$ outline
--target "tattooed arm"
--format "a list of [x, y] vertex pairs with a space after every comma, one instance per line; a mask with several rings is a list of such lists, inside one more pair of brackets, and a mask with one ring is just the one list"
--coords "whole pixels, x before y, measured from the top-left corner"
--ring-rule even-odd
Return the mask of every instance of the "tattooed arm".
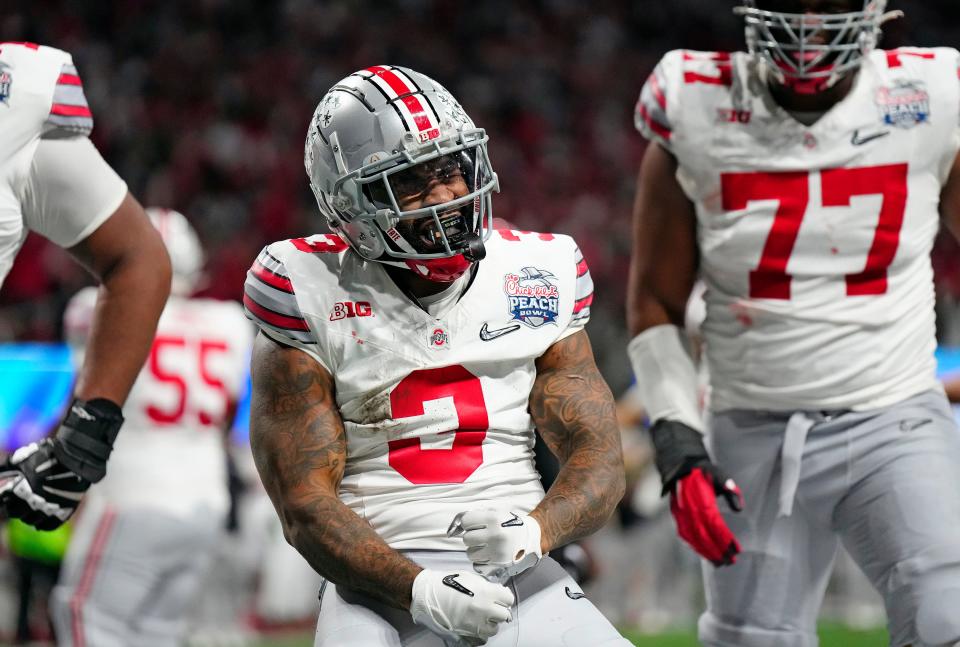
[[316, 571], [334, 583], [368, 594], [392, 606], [407, 609], [410, 605], [413, 580], [422, 569], [386, 544], [370, 525], [339, 500], [338, 491], [346, 462], [346, 439], [343, 423], [335, 402], [333, 378], [320, 364], [300, 350], [282, 345], [261, 334], [255, 340], [252, 363], [252, 389], [250, 438], [257, 469], [281, 520], [285, 536]]
[[546, 552], [593, 533], [608, 519], [624, 492], [625, 481], [619, 431], [615, 417], [615, 404], [609, 389], [596, 367], [588, 337], [583, 330], [554, 344], [537, 361], [537, 376], [530, 398], [530, 411], [539, 433], [561, 464], [560, 472], [544, 498], [530, 514], [541, 525], [541, 549]]

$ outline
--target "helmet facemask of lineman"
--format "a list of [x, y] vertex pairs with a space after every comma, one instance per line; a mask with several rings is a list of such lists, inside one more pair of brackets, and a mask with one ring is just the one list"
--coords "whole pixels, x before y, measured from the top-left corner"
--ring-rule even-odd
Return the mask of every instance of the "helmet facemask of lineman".
[[171, 293], [176, 296], [189, 296], [201, 287], [204, 278], [203, 269], [205, 257], [199, 238], [185, 216], [179, 212], [170, 209], [151, 207], [145, 210], [154, 227], [160, 234], [170, 257], [172, 270]]
[[425, 280], [452, 282], [485, 256], [484, 245], [492, 230], [492, 193], [499, 190], [497, 178], [489, 161], [486, 132], [476, 126], [452, 95], [432, 79], [404, 67], [376, 66], [355, 73], [336, 84], [317, 106], [307, 135], [305, 151], [305, 167], [321, 212], [332, 230], [365, 259], [410, 269]]
[[[734, 10], [745, 18], [746, 41], [749, 51], [778, 82], [799, 94], [813, 94], [828, 89], [860, 66], [864, 57], [875, 48], [880, 38], [882, 24], [888, 20], [903, 15], [900, 11], [885, 12], [887, 0], [863, 0], [860, 9], [841, 13], [804, 13], [802, 3], [797, 0], [743, 0], [743, 4]], [[851, 0], [851, 7], [860, 0]]]

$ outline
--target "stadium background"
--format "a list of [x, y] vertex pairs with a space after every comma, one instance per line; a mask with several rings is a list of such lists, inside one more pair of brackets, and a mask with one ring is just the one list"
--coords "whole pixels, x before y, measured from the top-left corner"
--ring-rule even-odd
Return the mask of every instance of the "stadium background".
[[[530, 1], [490, 0], [466, 4], [440, 0], [350, 1], [136, 0], [75, 3], [50, 0], [6, 0], [0, 7], [0, 40], [43, 42], [72, 52], [97, 121], [92, 139], [144, 204], [177, 208], [191, 219], [206, 244], [209, 276], [202, 295], [237, 300], [246, 269], [265, 242], [323, 230], [302, 166], [303, 140], [310, 113], [327, 88], [351, 71], [381, 62], [408, 66], [432, 76], [448, 87], [491, 137], [490, 154], [501, 179], [501, 193], [495, 197], [495, 214], [525, 229], [571, 233], [580, 243], [598, 287], [589, 332], [602, 370], [616, 395], [630, 385], [623, 316], [634, 178], [645, 144], [632, 128], [632, 108], [644, 80], [664, 51], [679, 47], [708, 50], [740, 48], [743, 30], [729, 0], [552, 0]], [[89, 279], [61, 250], [31, 235], [0, 295], [0, 342], [8, 354], [18, 342], [58, 342], [65, 303]], [[883, 45], [958, 45], [960, 30], [948, 0], [892, 1], [891, 8], [903, 9], [908, 17], [889, 25]], [[960, 319], [954, 315], [960, 295], [960, 251], [952, 240], [941, 238], [935, 251], [941, 343], [960, 344]], [[643, 567], [625, 546], [640, 539], [613, 528], [595, 542], [631, 564], [600, 563], [596, 583], [599, 596], [618, 576], [618, 569]], [[677, 579], [696, 578], [694, 562], [679, 556]], [[12, 393], [13, 373], [0, 371], [4, 394]], [[624, 614], [620, 621], [642, 625], [642, 618]], [[673, 621], [690, 621], [690, 611], [676, 612]], [[882, 634], [870, 634], [865, 644], [882, 644]]]

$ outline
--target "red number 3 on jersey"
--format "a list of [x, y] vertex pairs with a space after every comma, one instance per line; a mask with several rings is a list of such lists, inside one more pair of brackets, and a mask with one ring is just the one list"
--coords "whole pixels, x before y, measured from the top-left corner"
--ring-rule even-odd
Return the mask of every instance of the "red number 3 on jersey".
[[452, 398], [459, 422], [459, 428], [451, 433], [455, 435], [451, 449], [422, 448], [420, 437], [389, 441], [389, 464], [410, 482], [417, 484], [463, 483], [484, 462], [482, 445], [488, 426], [488, 415], [480, 380], [463, 367], [458, 365], [447, 367], [415, 371], [399, 382], [390, 395], [392, 418], [399, 419], [424, 415], [424, 403], [443, 398]]

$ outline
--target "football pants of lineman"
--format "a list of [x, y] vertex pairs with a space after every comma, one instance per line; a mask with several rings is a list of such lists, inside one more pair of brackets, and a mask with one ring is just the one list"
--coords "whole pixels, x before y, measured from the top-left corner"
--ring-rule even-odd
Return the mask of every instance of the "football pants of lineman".
[[929, 391], [880, 410], [857, 412], [802, 412], [791, 414], [736, 410], [713, 414], [709, 442], [716, 461], [742, 488], [746, 504], [741, 514], [722, 513], [744, 548], [735, 565], [721, 568], [703, 564], [707, 609], [699, 620], [699, 638], [707, 647], [816, 647], [816, 620], [840, 541], [884, 599], [892, 647], [953, 645], [960, 640], [960, 435], [950, 407], [942, 393]]
[[[555, 560], [545, 557], [534, 567], [511, 579], [506, 585], [513, 591], [516, 601], [511, 610], [512, 620], [501, 624], [498, 632], [486, 642], [487, 647], [582, 647], [586, 645], [608, 647], [627, 647], [631, 645], [582, 593], [581, 589]], [[338, 589], [332, 582], [325, 582], [320, 591], [320, 610], [314, 647], [338, 647], [344, 645], [363, 647], [444, 647], [444, 641], [426, 628], [415, 624], [407, 611], [387, 606], [364, 595], [344, 589]], [[411, 551], [404, 554], [423, 567], [447, 571], [473, 571], [472, 565], [464, 552], [453, 551]]]
[[179, 516], [152, 509], [115, 509], [93, 495], [88, 498], [77, 522], [58, 585], [52, 594], [51, 609], [59, 647], [173, 647], [181, 645], [189, 616], [205, 578], [224, 519], [204, 507], [189, 515]]

